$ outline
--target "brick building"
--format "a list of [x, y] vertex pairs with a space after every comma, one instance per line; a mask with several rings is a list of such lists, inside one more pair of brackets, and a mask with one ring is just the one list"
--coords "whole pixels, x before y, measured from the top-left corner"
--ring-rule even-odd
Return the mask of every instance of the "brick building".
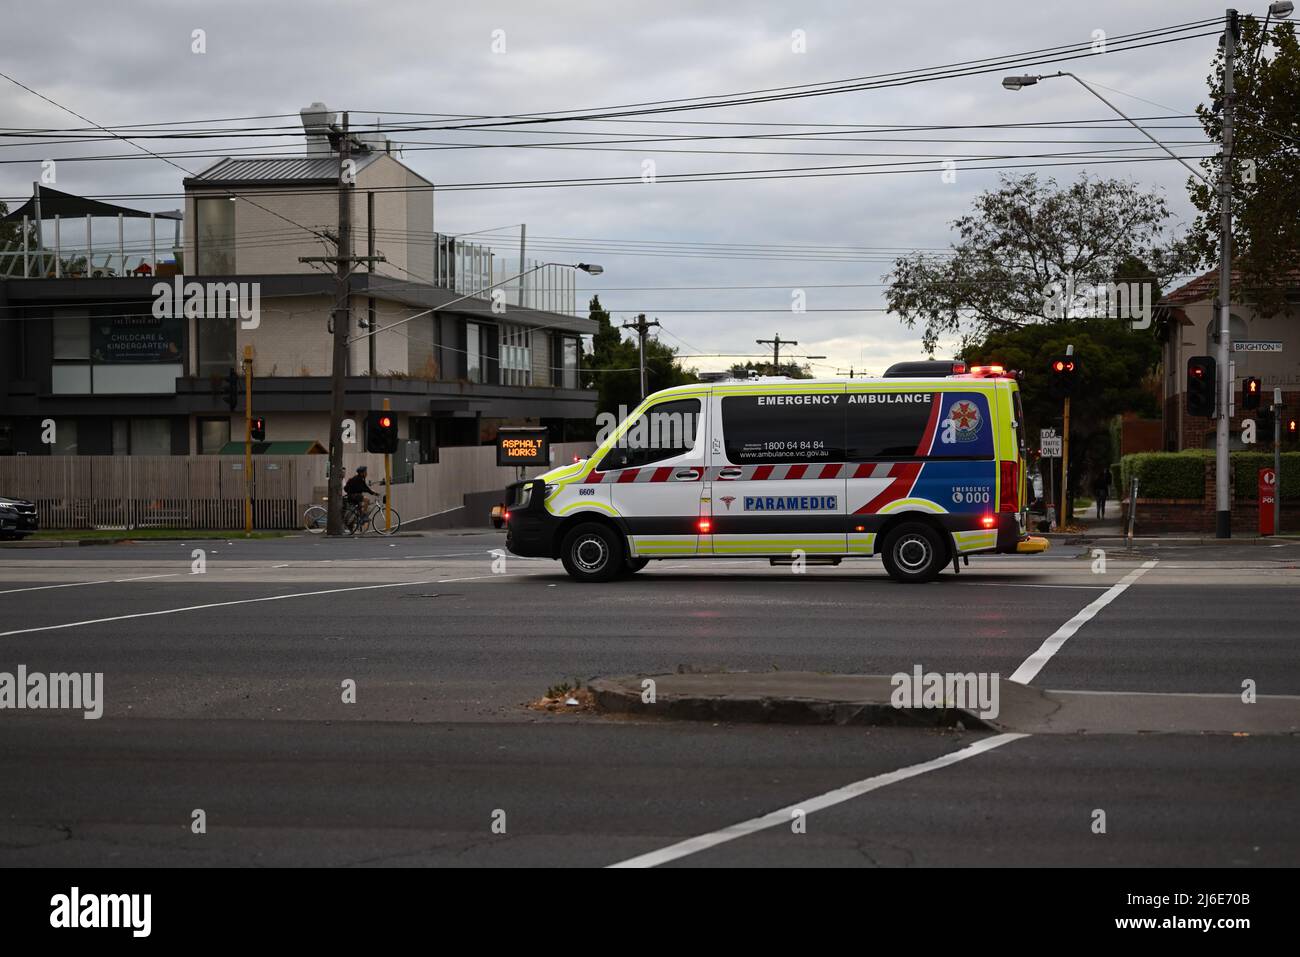
[[[1170, 292], [1158, 304], [1166, 335], [1163, 358], [1163, 448], [1168, 451], [1212, 447], [1215, 440], [1215, 420], [1186, 414], [1186, 383], [1188, 358], [1203, 355], [1215, 356], [1217, 326], [1215, 304], [1218, 288], [1218, 270], [1207, 273]], [[1274, 388], [1282, 388], [1285, 405], [1294, 410], [1300, 403], [1300, 281], [1288, 297], [1288, 308], [1272, 317], [1259, 316], [1249, 302], [1233, 302], [1230, 312], [1233, 369], [1219, 372], [1233, 375], [1237, 409], [1231, 421], [1231, 449], [1247, 448], [1240, 440], [1241, 421], [1244, 417], [1239, 401], [1242, 378], [1255, 375], [1262, 380], [1265, 406], [1271, 405]], [[1238, 277], [1234, 276], [1234, 290], [1240, 290]]]

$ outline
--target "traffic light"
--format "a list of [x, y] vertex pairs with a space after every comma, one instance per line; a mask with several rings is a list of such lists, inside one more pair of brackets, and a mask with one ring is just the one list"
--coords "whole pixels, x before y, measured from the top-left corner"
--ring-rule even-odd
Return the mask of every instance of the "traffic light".
[[265, 418], [260, 416], [251, 417], [250, 424], [250, 434], [252, 441], [260, 442], [265, 441]]
[[1187, 414], [1195, 416], [1213, 417], [1216, 410], [1216, 367], [1215, 358], [1208, 356], [1195, 356], [1188, 359], [1187, 374]]
[[1064, 399], [1073, 395], [1076, 387], [1081, 367], [1078, 357], [1071, 355], [1061, 355], [1053, 358], [1050, 365], [1049, 392], [1052, 397], [1058, 399]]
[[238, 402], [240, 379], [235, 370], [231, 368], [222, 387], [221, 393], [223, 399], [231, 411], [235, 410]]
[[396, 417], [390, 412], [386, 411], [372, 411], [368, 413], [366, 431], [366, 451], [372, 453], [392, 454], [397, 451], [398, 441]]
[[1290, 416], [1286, 422], [1286, 434], [1288, 438], [1293, 440], [1297, 438], [1297, 418], [1294, 416]]
[[1243, 410], [1254, 410], [1260, 408], [1261, 396], [1261, 380], [1257, 377], [1246, 377], [1243, 381], [1241, 402]]

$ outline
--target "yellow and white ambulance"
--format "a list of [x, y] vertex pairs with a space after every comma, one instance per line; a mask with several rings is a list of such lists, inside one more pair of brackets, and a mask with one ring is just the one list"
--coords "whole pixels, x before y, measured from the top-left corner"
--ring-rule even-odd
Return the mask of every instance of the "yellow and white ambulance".
[[587, 458], [509, 487], [504, 510], [508, 550], [520, 556], [558, 558], [572, 577], [582, 581], [607, 581], [641, 570], [651, 559], [758, 557], [777, 562], [839, 563], [843, 558], [880, 556], [889, 575], [899, 582], [928, 582], [972, 552], [1029, 553], [1044, 551], [1047, 541], [1024, 534], [1025, 445], [1022, 407], [1016, 378], [996, 366], [967, 368], [961, 363], [900, 363], [878, 379], [803, 380], [772, 378], [701, 383], [668, 389], [649, 396]]

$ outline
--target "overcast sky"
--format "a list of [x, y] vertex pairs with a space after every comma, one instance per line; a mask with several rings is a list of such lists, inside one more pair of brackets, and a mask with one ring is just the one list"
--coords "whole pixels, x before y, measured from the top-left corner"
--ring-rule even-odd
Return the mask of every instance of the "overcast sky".
[[[418, 2], [84, 2], [12, 5], [6, 10], [3, 72], [102, 125], [293, 113], [317, 99], [363, 123], [410, 113], [500, 116], [708, 96], [902, 71], [1090, 41], [1097, 29], [1110, 37], [1222, 15], [1223, 6], [1201, 0], [1018, 3], [736, 2], [497, 2], [477, 5]], [[1112, 114], [1086, 91], [1064, 77], [1013, 94], [998, 83], [1007, 70], [979, 76], [766, 104], [655, 115], [656, 123], [601, 120], [508, 133], [420, 132], [394, 138], [431, 144], [515, 144], [508, 148], [406, 150], [402, 160], [437, 184], [639, 175], [651, 159], [657, 174], [894, 162], [915, 156], [758, 155], [673, 152], [668, 149], [819, 153], [926, 154], [927, 171], [892, 175], [443, 192], [437, 196], [435, 229], [457, 234], [526, 221], [536, 256], [602, 263], [606, 274], [579, 281], [622, 321], [642, 311], [663, 323], [663, 340], [684, 353], [755, 353], [775, 333], [800, 343], [793, 353], [827, 355], [813, 367], [819, 374], [852, 367], [878, 373], [893, 360], [921, 358], [918, 335], [881, 310], [889, 261], [905, 247], [945, 247], [954, 239], [949, 225], [999, 174], [961, 168], [979, 161], [958, 161], [954, 184], [941, 179], [944, 156], [1120, 148], [1140, 156], [1136, 130], [881, 133], [892, 142], [824, 136], [797, 141], [715, 139], [611, 146], [607, 141], [661, 136], [814, 132], [809, 127], [700, 125], [723, 123], [891, 125], [1003, 123], [1104, 119]], [[1189, 113], [1202, 100], [1216, 40], [1201, 38], [1029, 69], [1030, 73], [1075, 70], [1133, 116]], [[81, 194], [179, 192], [182, 172], [156, 159], [59, 164], [57, 188]], [[1185, 170], [1171, 161], [1060, 167], [1039, 171], [1066, 184], [1085, 168], [1164, 190], [1180, 224], [1191, 221]], [[132, 151], [125, 146], [16, 146], [6, 138], [0, 173], [0, 197], [27, 197], [45, 156]], [[6, 129], [78, 125], [79, 121], [2, 80], [0, 122]], [[602, 149], [519, 148], [518, 144], [603, 139]], [[705, 258], [707, 244], [744, 244], [745, 257]], [[1169, 140], [1203, 140], [1194, 120], [1166, 121], [1189, 126], [1161, 134]], [[791, 314], [791, 289], [806, 289], [808, 313]], [[1000, 137], [1065, 140], [1061, 143], [956, 142]], [[702, 370], [724, 368], [732, 359], [686, 360]], [[195, 29], [206, 31], [206, 54], [191, 52]], [[543, 247], [543, 237], [571, 237], [566, 250]], [[175, 199], [133, 203], [143, 208], [176, 208]], [[799, 260], [774, 247], [816, 247]], [[190, 157], [176, 162], [195, 171], [212, 161]], [[825, 247], [856, 247], [827, 263]], [[794, 31], [803, 31], [807, 52], [795, 52]], [[500, 232], [505, 249], [517, 243], [517, 233]], [[622, 252], [610, 240], [642, 243]], [[652, 249], [654, 241], [696, 245]], [[643, 287], [752, 287], [716, 290]], [[898, 142], [906, 135], [940, 142]]]

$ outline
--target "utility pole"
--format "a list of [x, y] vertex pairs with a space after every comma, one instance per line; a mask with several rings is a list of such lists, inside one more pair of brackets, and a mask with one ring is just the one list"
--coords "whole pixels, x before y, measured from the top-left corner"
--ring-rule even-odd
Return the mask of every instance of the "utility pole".
[[1280, 535], [1282, 529], [1281, 518], [1282, 482], [1281, 459], [1281, 452], [1280, 448], [1282, 431], [1281, 422], [1283, 411], [1283, 395], [1281, 387], [1275, 387], [1273, 407], [1274, 434], [1273, 439], [1275, 489], [1274, 502], [1274, 535]]
[[1233, 128], [1236, 96], [1234, 86], [1234, 64], [1238, 26], [1238, 15], [1236, 9], [1227, 9], [1223, 39], [1224, 66], [1223, 75], [1223, 119], [1221, 165], [1218, 186], [1220, 209], [1220, 241], [1221, 253], [1218, 302], [1219, 324], [1216, 361], [1219, 388], [1216, 430], [1216, 537], [1222, 539], [1231, 538], [1229, 433], [1233, 383], [1229, 371], [1231, 328], [1230, 324], [1232, 221], [1231, 199], [1234, 171], [1233, 148]]
[[[1064, 399], [1063, 415], [1062, 456], [1061, 523], [1062, 527], [1068, 527], [1072, 522], [1073, 517], [1072, 510], [1073, 501], [1069, 494], [1068, 482], [1069, 470], [1070, 401], [1068, 394]], [[1073, 344], [1068, 344], [1066, 350], [1066, 355], [1073, 355]]]
[[646, 397], [647, 391], [645, 357], [645, 346], [648, 329], [652, 326], [660, 326], [658, 320], [647, 322], [644, 314], [639, 314], [635, 323], [623, 323], [621, 328], [632, 328], [637, 331], [639, 338], [640, 358], [639, 362], [640, 368], [640, 392], [642, 402]]
[[245, 499], [245, 533], [251, 533], [253, 529], [252, 493], [253, 487], [251, 441], [252, 403], [253, 345], [244, 345], [243, 364], [245, 379], [245, 446], [244, 469]]
[[772, 340], [755, 340], [758, 345], [773, 345], [773, 375], [780, 375], [780, 367], [779, 358], [780, 348], [782, 344], [789, 345], [799, 345], [798, 341], [790, 340], [782, 340], [778, 332]]
[[349, 134], [349, 115], [346, 111], [342, 116], [342, 125], [332, 129], [331, 142], [337, 142], [339, 155], [338, 228], [336, 256], [299, 257], [300, 262], [332, 263], [336, 266], [335, 304], [332, 316], [331, 416], [330, 420], [327, 535], [338, 536], [343, 533], [342, 510], [342, 424], [345, 412], [345, 383], [350, 325], [350, 274], [354, 264], [385, 261], [381, 256], [352, 256], [352, 198], [355, 182], [354, 166], [351, 159], [351, 142]]

